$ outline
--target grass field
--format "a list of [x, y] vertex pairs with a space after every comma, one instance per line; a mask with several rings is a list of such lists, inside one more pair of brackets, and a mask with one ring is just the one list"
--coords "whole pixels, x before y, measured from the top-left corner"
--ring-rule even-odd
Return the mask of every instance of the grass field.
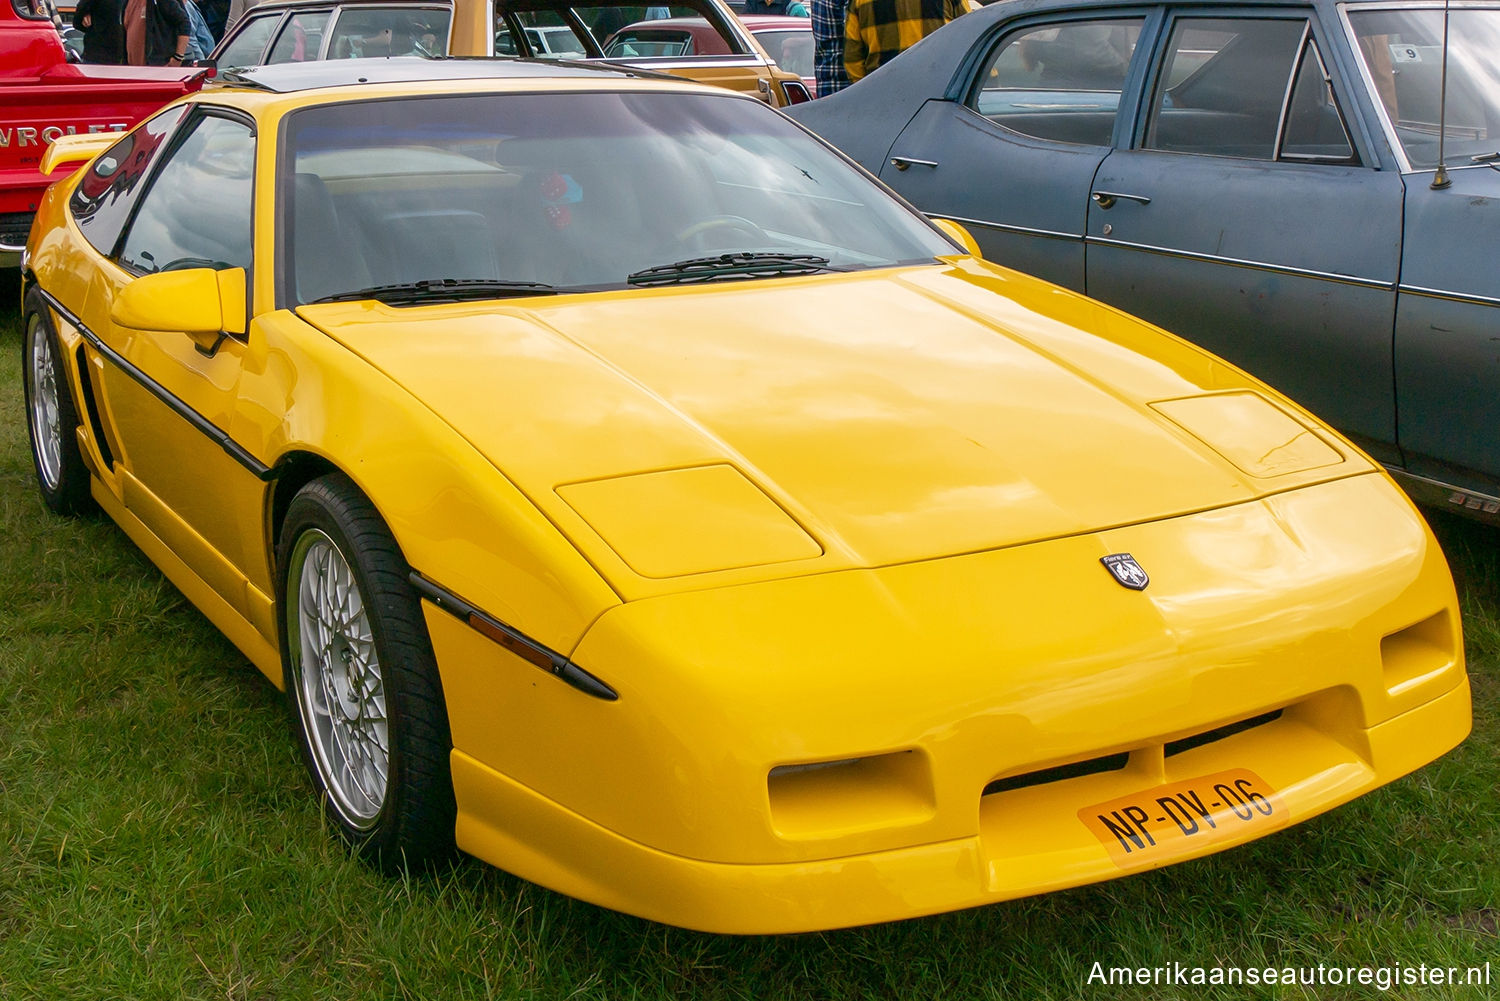
[[733, 939], [666, 928], [567, 899], [470, 860], [432, 876], [387, 881], [353, 862], [326, 836], [293, 747], [279, 695], [106, 520], [66, 521], [47, 516], [35, 493], [22, 413], [13, 273], [0, 273], [7, 295], [0, 309], [0, 806], [0, 999], [102, 999], [857, 998], [1496, 997], [1500, 987], [1402, 987], [1384, 996], [1374, 987], [1111, 987], [1088, 981], [1094, 965], [1289, 967], [1490, 964], [1500, 985], [1500, 712], [1500, 533], [1444, 517], [1435, 524], [1459, 579], [1476, 703], [1475, 733], [1464, 745], [1432, 766], [1333, 813], [1228, 853], [1113, 883], [933, 918], [823, 934]]

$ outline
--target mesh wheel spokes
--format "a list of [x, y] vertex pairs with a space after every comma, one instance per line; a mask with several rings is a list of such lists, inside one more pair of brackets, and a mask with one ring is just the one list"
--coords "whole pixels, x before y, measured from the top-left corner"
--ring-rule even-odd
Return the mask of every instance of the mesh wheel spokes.
[[31, 314], [27, 334], [29, 348], [26, 377], [30, 388], [30, 417], [38, 468], [46, 487], [54, 490], [62, 479], [62, 434], [57, 381], [51, 339], [39, 315]]
[[294, 683], [316, 763], [336, 809], [356, 828], [369, 829], [378, 817], [387, 791], [390, 757], [385, 695], [380, 666], [362, 595], [349, 565], [329, 536], [312, 528], [298, 538], [289, 567], [289, 597], [295, 594], [295, 608], [289, 610], [290, 648], [298, 663]]

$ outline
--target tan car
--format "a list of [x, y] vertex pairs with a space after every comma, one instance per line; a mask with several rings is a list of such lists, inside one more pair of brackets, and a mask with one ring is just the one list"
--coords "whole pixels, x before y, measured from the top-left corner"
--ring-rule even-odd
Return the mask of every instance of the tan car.
[[[655, 6], [622, 6], [609, 0], [276, 0], [254, 5], [231, 28], [212, 56], [221, 72], [267, 64], [368, 56], [518, 56], [548, 59], [593, 60], [657, 71], [760, 96], [775, 108], [811, 100], [800, 76], [780, 69], [723, 0], [691, 0]], [[692, 20], [715, 37], [689, 52], [607, 53], [613, 36], [622, 29], [655, 19]]]
[[720, 38], [710, 51], [609, 56], [609, 62], [658, 71], [759, 96], [777, 108], [811, 99], [799, 75], [780, 69], [723, 0], [682, 0], [673, 4], [626, 6], [607, 0], [455, 0], [450, 49], [452, 55], [514, 55], [546, 58], [605, 59], [612, 36], [621, 29], [649, 19], [702, 19]]

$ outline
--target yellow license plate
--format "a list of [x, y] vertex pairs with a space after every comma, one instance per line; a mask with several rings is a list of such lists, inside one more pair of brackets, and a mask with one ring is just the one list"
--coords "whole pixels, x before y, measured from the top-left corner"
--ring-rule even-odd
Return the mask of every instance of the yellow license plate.
[[1290, 819], [1287, 808], [1270, 784], [1249, 770], [1237, 769], [1164, 785], [1078, 810], [1079, 818], [1104, 846], [1118, 867], [1129, 869], [1152, 866], [1199, 853], [1213, 844], [1249, 840], [1285, 825]]

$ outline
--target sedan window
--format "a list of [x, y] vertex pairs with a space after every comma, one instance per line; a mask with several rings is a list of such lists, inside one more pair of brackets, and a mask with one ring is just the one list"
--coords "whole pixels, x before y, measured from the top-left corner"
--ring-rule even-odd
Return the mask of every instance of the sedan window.
[[[712, 6], [702, 0], [658, 6], [621, 6], [610, 0], [499, 0], [495, 4], [495, 52], [508, 54], [520, 52], [521, 36], [533, 56], [559, 55], [622, 58], [671, 57], [689, 55], [744, 53], [744, 49], [720, 23]], [[566, 41], [557, 34], [564, 27], [575, 37]], [[532, 29], [552, 29], [545, 38], [539, 38]]]
[[1142, 18], [1071, 22], [1025, 28], [1002, 39], [980, 77], [970, 107], [996, 123], [1025, 135], [1062, 142], [1107, 145], [1111, 142], [1120, 95], [1142, 26]]
[[1323, 63], [1303, 19], [1224, 19], [1184, 18], [1175, 23], [1148, 123], [1145, 148], [1157, 150], [1267, 160], [1289, 159], [1349, 162], [1354, 154]]
[[1493, 162], [1500, 151], [1500, 69], [1493, 54], [1500, 49], [1500, 10], [1455, 7], [1451, 12], [1446, 101], [1442, 100], [1443, 43], [1443, 10], [1435, 9], [1358, 11], [1349, 15], [1365, 65], [1396, 137], [1413, 168], [1436, 167], [1440, 121], [1446, 129], [1446, 151], [1451, 165], [1473, 157], [1478, 162]]
[[339, 14], [333, 30], [328, 50], [328, 59], [410, 55], [446, 56], [452, 12], [446, 8], [425, 8], [388, 5], [383, 7], [345, 8]]
[[162, 166], [125, 236], [119, 264], [139, 274], [198, 267], [221, 269], [250, 267], [254, 138], [248, 126], [237, 120], [208, 116], [201, 118]]
[[310, 61], [318, 59], [326, 26], [332, 11], [324, 10], [292, 14], [266, 59], [267, 64]]
[[276, 11], [247, 18], [242, 25], [217, 52], [215, 60], [217, 66], [224, 69], [260, 65], [262, 56], [274, 30], [283, 18], [283, 11]]

